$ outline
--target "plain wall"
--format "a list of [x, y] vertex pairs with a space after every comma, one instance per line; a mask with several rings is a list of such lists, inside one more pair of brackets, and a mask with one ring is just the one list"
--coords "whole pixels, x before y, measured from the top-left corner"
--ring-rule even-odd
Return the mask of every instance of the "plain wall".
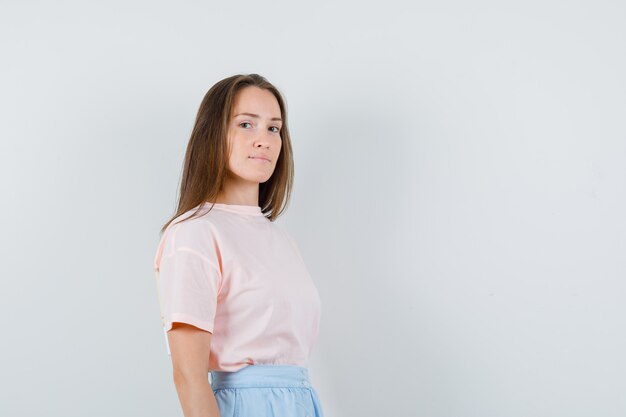
[[321, 330], [309, 364], [311, 376], [327, 417], [376, 416], [474, 417], [614, 417], [626, 415], [626, 260], [626, 128], [624, 123], [626, 106], [626, 6], [622, 1], [540, 1], [522, 2], [244, 2], [81, 1], [0, 3], [0, 112], [0, 167], [2, 232], [2, 316], [0, 416], [182, 416], [161, 327], [153, 268], [159, 229], [173, 212], [185, 149], [201, 98], [216, 81], [237, 73], [260, 73], [276, 84], [286, 97], [296, 163], [295, 189], [287, 213], [278, 220], [294, 234], [322, 298]]

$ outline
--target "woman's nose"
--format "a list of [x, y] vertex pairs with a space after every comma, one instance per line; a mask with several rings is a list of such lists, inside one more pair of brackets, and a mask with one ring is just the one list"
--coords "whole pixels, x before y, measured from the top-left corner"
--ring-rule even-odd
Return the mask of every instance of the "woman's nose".
[[261, 133], [257, 136], [256, 143], [267, 147], [268, 146], [275, 140], [275, 134], [269, 131], [264, 131], [266, 132]]
[[255, 142], [255, 146], [260, 147], [258, 146], [265, 147], [269, 147], [270, 143], [270, 139], [266, 136], [262, 134], [257, 137]]

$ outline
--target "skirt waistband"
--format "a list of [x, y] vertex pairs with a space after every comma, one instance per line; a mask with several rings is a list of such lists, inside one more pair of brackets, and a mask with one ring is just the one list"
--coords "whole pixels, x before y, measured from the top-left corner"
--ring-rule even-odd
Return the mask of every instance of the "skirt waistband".
[[310, 388], [310, 383], [308, 369], [304, 367], [295, 365], [270, 365], [256, 364], [254, 365], [247, 365], [236, 372], [214, 371], [210, 371], [211, 379], [211, 386], [213, 390], [227, 388], [264, 387], [291, 387]]

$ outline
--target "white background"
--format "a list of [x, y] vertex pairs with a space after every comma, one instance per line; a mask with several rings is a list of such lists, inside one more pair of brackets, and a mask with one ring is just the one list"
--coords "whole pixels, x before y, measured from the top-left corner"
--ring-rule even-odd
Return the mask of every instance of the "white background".
[[259, 73], [277, 85], [287, 99], [296, 163], [295, 192], [286, 215], [279, 220], [295, 235], [322, 298], [321, 331], [310, 361], [310, 372], [327, 417], [375, 416], [482, 417], [626, 416], [626, 283], [626, 163], [626, 54], [626, 6], [622, 1], [338, 2], [63, 1], [0, 3], [0, 114], [0, 166], [2, 233], [0, 416], [182, 416], [162, 333], [152, 266], [160, 228], [173, 212], [184, 152], [200, 100], [214, 82], [237, 73]]

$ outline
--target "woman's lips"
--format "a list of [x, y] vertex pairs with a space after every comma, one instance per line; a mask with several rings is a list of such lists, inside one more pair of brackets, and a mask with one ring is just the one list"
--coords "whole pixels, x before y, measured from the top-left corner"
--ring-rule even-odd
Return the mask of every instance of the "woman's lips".
[[267, 159], [259, 157], [249, 157], [249, 158], [259, 162], [265, 163], [269, 163], [270, 161]]

